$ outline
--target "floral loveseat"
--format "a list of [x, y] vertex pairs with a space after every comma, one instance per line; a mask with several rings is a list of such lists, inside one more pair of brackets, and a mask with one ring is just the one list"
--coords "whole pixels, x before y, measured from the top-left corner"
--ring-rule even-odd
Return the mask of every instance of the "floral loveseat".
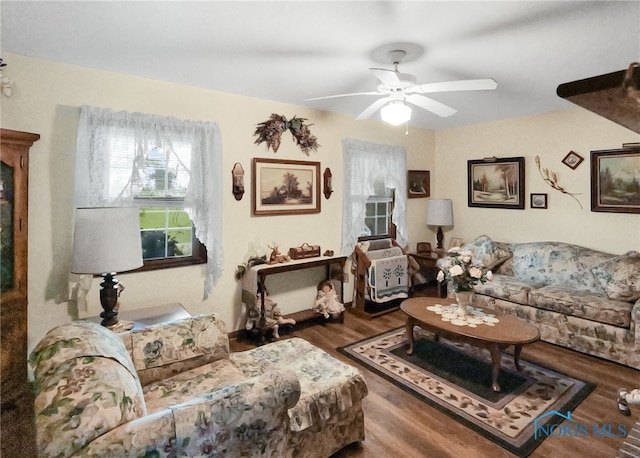
[[361, 401], [367, 394], [366, 384], [358, 370], [336, 359], [302, 339], [292, 338], [230, 355], [228, 338], [222, 322], [213, 313], [117, 334], [95, 323], [78, 321], [51, 329], [30, 355], [37, 390], [35, 405], [39, 455], [45, 457], [91, 456], [100, 457], [143, 456], [166, 457], [187, 456], [262, 457], [327, 457], [349, 443], [364, 440], [364, 423]]
[[[488, 236], [482, 236], [460, 249], [474, 252], [474, 261], [493, 271], [493, 280], [475, 286], [476, 302], [479, 306], [515, 315], [538, 325], [542, 340], [640, 369], [640, 252], [630, 252], [623, 255], [610, 254], [571, 244], [557, 242], [505, 243], [492, 241]], [[449, 261], [446, 257], [437, 262], [444, 269]]]

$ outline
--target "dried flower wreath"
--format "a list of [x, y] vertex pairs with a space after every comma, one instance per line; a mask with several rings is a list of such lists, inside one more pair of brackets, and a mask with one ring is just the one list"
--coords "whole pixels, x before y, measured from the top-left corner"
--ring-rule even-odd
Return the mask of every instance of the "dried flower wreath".
[[284, 116], [273, 113], [267, 121], [258, 124], [254, 134], [257, 138], [254, 143], [256, 144], [267, 143], [267, 150], [272, 149], [276, 153], [281, 143], [281, 135], [287, 130], [291, 131], [294, 140], [304, 153], [308, 155], [312, 149], [316, 151], [319, 146], [317, 139], [311, 132], [309, 128], [312, 124], [305, 124], [306, 118], [302, 118], [295, 116], [289, 121]]

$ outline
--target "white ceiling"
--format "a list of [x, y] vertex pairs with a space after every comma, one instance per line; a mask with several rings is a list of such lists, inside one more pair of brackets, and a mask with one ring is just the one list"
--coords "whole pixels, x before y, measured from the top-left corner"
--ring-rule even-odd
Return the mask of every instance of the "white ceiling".
[[[1, 51], [79, 65], [348, 114], [356, 116], [375, 99], [373, 95], [308, 102], [304, 98], [374, 90], [377, 82], [368, 67], [389, 67], [371, 57], [374, 49], [395, 42], [413, 42], [425, 48], [418, 60], [400, 65], [400, 71], [415, 74], [419, 83], [493, 77], [498, 83], [498, 90], [488, 91], [432, 94], [433, 98], [458, 110], [456, 115], [444, 119], [415, 107], [411, 125], [435, 130], [574, 107], [556, 95], [556, 88], [561, 83], [626, 69], [631, 62], [640, 60], [640, 1], [585, 1], [505, 1], [501, 2], [347, 1], [172, 2], [162, 1], [115, 2], [1, 1]], [[4, 74], [11, 76], [10, 60]]]

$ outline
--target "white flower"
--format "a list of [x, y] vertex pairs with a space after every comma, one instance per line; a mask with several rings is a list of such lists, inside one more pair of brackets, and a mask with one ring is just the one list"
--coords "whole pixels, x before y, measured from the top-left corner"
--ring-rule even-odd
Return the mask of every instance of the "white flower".
[[464, 272], [463, 268], [459, 265], [455, 265], [449, 269], [449, 272], [452, 277], [462, 275]]
[[488, 279], [489, 281], [493, 280], [493, 276], [492, 271], [488, 271], [486, 274], [487, 281]]
[[466, 264], [470, 263], [473, 257], [473, 255], [472, 254], [468, 254], [462, 253], [460, 257], [461, 261]]
[[469, 275], [474, 278], [479, 279], [482, 277], [483, 273], [481, 269], [477, 267], [473, 266], [469, 268]]
[[437, 280], [438, 282], [442, 282], [445, 278], [444, 272], [441, 270], [440, 270], [437, 275]]
[[448, 253], [458, 253], [460, 250], [460, 248], [458, 247], [453, 247], [448, 250]]

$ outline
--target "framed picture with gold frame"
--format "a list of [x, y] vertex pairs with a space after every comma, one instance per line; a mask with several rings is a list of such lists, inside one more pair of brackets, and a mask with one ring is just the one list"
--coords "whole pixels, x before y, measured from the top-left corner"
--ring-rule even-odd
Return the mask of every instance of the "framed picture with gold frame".
[[252, 215], [257, 216], [319, 213], [321, 209], [320, 188], [320, 162], [258, 158], [254, 158], [252, 164]]

